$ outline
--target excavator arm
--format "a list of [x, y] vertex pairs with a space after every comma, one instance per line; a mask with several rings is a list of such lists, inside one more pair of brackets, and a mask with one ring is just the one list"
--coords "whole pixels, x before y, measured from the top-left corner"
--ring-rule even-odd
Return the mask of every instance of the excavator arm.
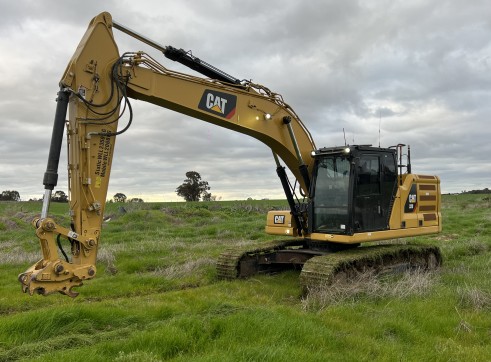
[[[41, 216], [33, 221], [41, 246], [43, 258], [19, 276], [24, 292], [46, 294], [58, 292], [74, 297], [78, 294], [72, 289], [95, 276], [97, 255], [116, 137], [128, 129], [133, 118], [130, 99], [139, 99], [256, 138], [272, 149], [279, 174], [297, 224], [302, 225], [301, 216], [294, 209], [293, 197], [288, 191], [281, 159], [298, 181], [303, 193], [308, 194], [312, 169], [311, 154], [316, 148], [311, 136], [294, 111], [283, 100], [281, 96], [260, 85], [247, 81], [239, 81], [181, 50], [161, 46], [113, 21], [109, 13], [102, 13], [93, 19], [61, 78], [47, 168], [44, 178], [45, 192]], [[67, 132], [69, 193], [71, 224], [69, 228], [57, 224], [49, 215], [49, 205], [52, 191], [57, 184], [59, 159], [65, 127]], [[132, 52], [120, 54], [113, 36], [113, 28], [117, 28], [164, 52], [168, 58], [179, 61], [209, 77], [203, 78], [169, 70], [143, 52]], [[60, 246], [60, 238], [68, 240], [71, 246], [70, 258]], [[127, 123], [118, 130], [119, 118], [125, 119]]]

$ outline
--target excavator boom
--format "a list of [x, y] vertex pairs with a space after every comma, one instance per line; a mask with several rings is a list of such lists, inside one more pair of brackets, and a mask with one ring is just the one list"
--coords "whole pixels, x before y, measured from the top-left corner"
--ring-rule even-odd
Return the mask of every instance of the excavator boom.
[[[308, 187], [300, 172], [299, 166], [307, 167], [298, 160], [299, 156], [307, 159], [315, 147], [312, 137], [291, 107], [284, 102], [281, 96], [258, 84], [246, 81], [242, 82], [182, 51], [171, 47], [164, 47], [112, 21], [110, 13], [102, 13], [93, 19], [69, 63], [61, 79], [47, 169], [44, 177], [45, 193], [41, 217], [33, 222], [43, 250], [43, 258], [19, 277], [25, 292], [47, 294], [57, 291], [72, 296], [76, 295], [72, 288], [96, 275], [96, 259], [116, 137], [128, 129], [133, 117], [130, 99], [138, 99], [164, 107], [216, 125], [249, 135], [261, 141], [271, 148], [275, 156], [280, 158], [299, 180], [304, 191], [308, 193]], [[65, 126], [67, 132], [71, 227], [66, 229], [60, 226], [48, 216], [51, 193], [58, 181], [58, 166]], [[164, 52], [167, 57], [189, 65], [213, 78], [202, 78], [169, 70], [143, 52], [120, 54], [113, 35], [113, 26]], [[60, 238], [68, 239], [71, 246], [71, 259], [61, 257], [58, 246]], [[125, 111], [130, 116], [127, 125], [118, 132], [118, 123]], [[292, 129], [297, 137], [293, 140], [290, 135]]]

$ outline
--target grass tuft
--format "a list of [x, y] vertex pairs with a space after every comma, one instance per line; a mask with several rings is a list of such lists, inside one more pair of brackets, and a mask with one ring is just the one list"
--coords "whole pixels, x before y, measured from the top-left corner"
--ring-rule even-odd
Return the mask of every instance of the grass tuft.
[[200, 259], [189, 260], [182, 264], [174, 264], [164, 268], [158, 266], [151, 274], [158, 276], [162, 276], [169, 279], [180, 279], [186, 277], [192, 276], [198, 270], [208, 266], [213, 266], [216, 264], [216, 260], [212, 258], [198, 258]]
[[109, 274], [110, 275], [115, 275], [118, 271], [118, 270], [115, 264], [116, 258], [115, 253], [113, 252], [108, 248], [100, 248], [97, 255], [97, 259], [99, 263], [103, 263], [105, 267], [105, 272]]
[[29, 251], [24, 248], [16, 241], [11, 240], [0, 243], [0, 265], [9, 264], [16, 264], [33, 263], [40, 259], [39, 252], [37, 251]]
[[114, 361], [117, 362], [158, 362], [162, 361], [154, 352], [150, 352], [137, 350], [129, 353], [127, 353], [123, 352], [125, 351], [120, 351], [118, 355], [115, 359]]
[[384, 298], [388, 298], [405, 299], [414, 296], [422, 297], [430, 291], [436, 282], [435, 274], [426, 271], [418, 270], [405, 272], [396, 280], [386, 277], [382, 278], [377, 276], [372, 273], [361, 273], [354, 279], [347, 283], [336, 283], [329, 285], [323, 285], [309, 288], [308, 293], [302, 300], [302, 305], [304, 310], [321, 310], [333, 305], [339, 305], [347, 303], [353, 303], [358, 300], [365, 299], [370, 299], [374, 300]]
[[466, 287], [458, 287], [457, 292], [459, 299], [459, 306], [463, 308], [477, 310], [491, 309], [491, 293], [487, 292], [476, 287], [464, 286]]

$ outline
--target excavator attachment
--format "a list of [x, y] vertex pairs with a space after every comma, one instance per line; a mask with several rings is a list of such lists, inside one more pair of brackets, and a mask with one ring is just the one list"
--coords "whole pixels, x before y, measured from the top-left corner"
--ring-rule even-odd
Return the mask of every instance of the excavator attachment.
[[78, 296], [79, 293], [72, 290], [73, 287], [83, 286], [82, 281], [77, 277], [61, 280], [44, 280], [42, 279], [51, 274], [50, 269], [62, 268], [61, 260], [55, 263], [46, 263], [42, 260], [41, 260], [38, 262], [25, 272], [19, 275], [18, 279], [22, 286], [23, 292], [31, 295], [38, 294], [46, 296], [55, 292], [61, 293], [73, 298]]
[[[89, 279], [95, 276], [96, 272], [96, 268], [94, 264], [86, 264], [80, 262], [80, 254], [82, 253], [89, 257], [95, 254], [96, 241], [92, 239], [84, 239], [74, 232], [62, 227], [58, 225], [51, 218], [35, 219], [32, 224], [36, 227], [36, 234], [39, 238], [43, 255], [43, 258], [36, 263], [23, 273], [17, 277], [22, 286], [22, 291], [31, 295], [36, 294], [47, 295], [57, 292], [71, 297], [75, 297], [79, 294], [72, 289], [83, 285], [83, 280]], [[72, 262], [60, 258], [58, 253], [59, 243], [59, 238], [62, 236], [68, 238], [72, 246]]]

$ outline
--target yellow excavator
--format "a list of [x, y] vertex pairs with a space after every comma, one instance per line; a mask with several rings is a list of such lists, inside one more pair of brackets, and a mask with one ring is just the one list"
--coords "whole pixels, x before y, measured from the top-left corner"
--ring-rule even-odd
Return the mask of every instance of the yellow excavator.
[[[289, 206], [289, 211], [269, 211], [265, 232], [280, 236], [282, 240], [253, 249], [232, 249], [224, 251], [217, 262], [217, 273], [220, 278], [233, 279], [295, 266], [301, 269], [300, 280], [304, 288], [330, 282], [342, 276], [349, 277], [364, 271], [387, 272], [411, 268], [433, 269], [441, 264], [441, 253], [437, 247], [388, 242], [364, 244], [370, 242], [441, 232], [441, 212], [440, 179], [436, 176], [411, 174], [410, 148], [400, 144], [387, 148], [373, 147], [369, 145], [347, 145], [339, 147], [317, 148], [309, 132], [298, 116], [280, 95], [261, 85], [235, 78], [181, 49], [161, 45], [112, 20], [111, 15], [105, 11], [93, 19], [61, 78], [46, 172], [43, 181], [45, 190], [41, 216], [32, 221], [42, 249], [42, 258], [18, 277], [24, 292], [46, 295], [56, 291], [74, 298], [78, 293], [72, 289], [96, 275], [97, 251], [101, 241], [101, 230], [116, 137], [127, 131], [131, 124], [133, 115], [130, 99], [142, 100], [255, 138], [271, 148], [277, 172]], [[59, 159], [65, 127], [67, 133], [69, 190], [71, 225], [67, 227], [59, 225], [48, 215], [52, 191], [57, 184]], [[120, 53], [112, 33], [115, 28], [162, 52], [167, 58], [180, 63], [205, 76], [201, 77], [170, 70], [142, 51]], [[127, 123], [118, 130], [118, 122], [124, 114], [129, 114]], [[71, 247], [70, 257], [62, 250], [61, 239]], [[284, 167], [290, 170], [296, 180], [291, 184]]]

